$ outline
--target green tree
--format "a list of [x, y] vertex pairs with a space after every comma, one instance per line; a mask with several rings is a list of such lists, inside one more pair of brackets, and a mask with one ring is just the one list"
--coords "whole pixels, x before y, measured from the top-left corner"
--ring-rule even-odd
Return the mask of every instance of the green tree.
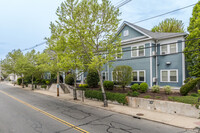
[[[48, 41], [51, 42], [54, 40], [54, 45], [51, 45], [51, 43], [49, 43], [50, 45], [50, 49], [54, 49], [54, 51], [57, 51], [57, 58], [59, 59], [58, 66], [61, 69], [65, 71], [71, 71], [74, 81], [74, 87], [73, 92], [74, 100], [77, 100], [76, 85], [76, 81], [78, 77], [83, 72], [84, 68], [84, 55], [80, 52], [81, 50], [80, 44], [81, 46], [81, 44], [79, 40], [77, 39], [76, 34], [73, 33], [75, 32], [70, 32], [63, 29], [62, 28], [64, 27], [60, 27], [61, 23], [57, 22], [59, 26], [54, 26], [56, 25], [52, 24], [52, 29], [54, 33], [52, 35], [51, 40]], [[58, 34], [60, 32], [63, 34]], [[54, 36], [56, 39], [56, 40], [53, 38]]]
[[[39, 51], [37, 54], [35, 50], [33, 50], [31, 51], [26, 53], [25, 56], [26, 57], [29, 64], [29, 66], [31, 70], [27, 75], [27, 76], [31, 76], [32, 90], [34, 89], [33, 84], [34, 80], [34, 76], [35, 78], [37, 77], [41, 77], [41, 75], [46, 71], [44, 71], [47, 65], [44, 67], [40, 68], [39, 65], [43, 65], [46, 63], [44, 62], [40, 63], [39, 60], [40, 60], [39, 57], [41, 58], [41, 55]], [[47, 58], [46, 56], [45, 58]]]
[[190, 76], [193, 76], [200, 77], [200, 39], [195, 39], [200, 37], [200, 1], [194, 6], [192, 16], [190, 19], [190, 23], [188, 29], [189, 34], [187, 38], [187, 40], [191, 40], [189, 41], [187, 41], [186, 44], [185, 52], [186, 60]]
[[114, 67], [116, 68], [113, 70], [113, 80], [117, 82], [119, 82], [119, 83], [122, 87], [124, 91], [125, 87], [125, 86], [130, 84], [131, 83], [132, 71], [133, 71], [132, 67], [123, 65], [121, 66]]
[[13, 73], [14, 75], [14, 86], [15, 84], [15, 76], [17, 72], [16, 67], [17, 62], [19, 58], [21, 58], [22, 55], [23, 57], [23, 52], [22, 54], [21, 50], [17, 49], [19, 50], [13, 50], [13, 51], [8, 53], [5, 59], [1, 62], [1, 66], [4, 71], [9, 74]]
[[29, 76], [30, 75], [30, 71], [32, 71], [33, 67], [32, 66], [28, 60], [28, 58], [24, 55], [23, 54], [20, 56], [21, 57], [17, 59], [16, 68], [17, 69], [15, 69], [17, 74], [21, 76], [22, 80], [22, 86], [24, 89], [24, 77]]
[[174, 18], [168, 18], [166, 19], [158, 24], [158, 25], [153, 27], [152, 30], [152, 32], [173, 32], [171, 33], [175, 32], [173, 33], [180, 32], [184, 32], [184, 25], [182, 21], [180, 20], [178, 20]]
[[86, 80], [88, 85], [88, 86], [93, 88], [98, 86], [99, 80], [99, 76], [97, 71], [95, 70], [97, 69], [89, 69], [88, 72]]
[[[51, 32], [51, 36], [49, 38], [45, 38], [47, 41], [48, 47], [47, 52], [50, 58], [49, 66], [50, 70], [50, 72], [55, 74], [56, 72], [57, 74], [57, 85], [58, 87], [59, 86], [60, 80], [60, 76], [59, 72], [63, 70], [60, 66], [61, 61], [60, 60], [60, 55], [65, 49], [65, 42], [63, 42], [64, 37], [63, 39], [62, 32], [63, 32], [59, 25], [55, 25], [55, 24], [51, 22], [50, 27]], [[57, 92], [57, 96], [59, 96], [59, 89], [57, 86]]]
[[[107, 63], [112, 60], [115, 60], [115, 55], [120, 52], [121, 48], [121, 42], [116, 32], [117, 32], [119, 21], [118, 16], [120, 15], [119, 10], [112, 6], [110, 0], [102, 0], [100, 5], [97, 0], [83, 0], [79, 2], [78, 0], [65, 0], [67, 1], [62, 3], [60, 8], [58, 8], [57, 13], [60, 23], [64, 28], [67, 31], [74, 34], [76, 39], [80, 41], [80, 49], [79, 53], [85, 54], [84, 58], [88, 61], [87, 65], [91, 68], [96, 69], [99, 75], [102, 92], [104, 99], [104, 106], [108, 106], [106, 98], [105, 90], [104, 90], [102, 77], [101, 72], [103, 69], [103, 65]], [[101, 55], [104, 53], [106, 54], [106, 59]]]

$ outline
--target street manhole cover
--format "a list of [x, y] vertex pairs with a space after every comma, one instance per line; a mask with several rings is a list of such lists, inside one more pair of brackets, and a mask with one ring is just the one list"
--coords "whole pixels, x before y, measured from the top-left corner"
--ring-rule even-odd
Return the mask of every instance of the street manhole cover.
[[144, 114], [140, 113], [135, 114], [138, 116], [144, 116]]

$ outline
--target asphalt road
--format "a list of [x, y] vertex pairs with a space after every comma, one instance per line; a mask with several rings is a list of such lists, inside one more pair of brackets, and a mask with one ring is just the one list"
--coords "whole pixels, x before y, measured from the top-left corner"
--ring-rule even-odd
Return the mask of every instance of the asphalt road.
[[87, 106], [59, 100], [53, 97], [40, 94], [29, 91], [24, 90], [16, 87], [6, 85], [0, 83], [0, 133], [81, 133], [132, 133], [187, 133], [191, 132], [184, 129], [179, 128], [158, 123], [146, 120], [133, 118], [133, 117], [100, 109]]

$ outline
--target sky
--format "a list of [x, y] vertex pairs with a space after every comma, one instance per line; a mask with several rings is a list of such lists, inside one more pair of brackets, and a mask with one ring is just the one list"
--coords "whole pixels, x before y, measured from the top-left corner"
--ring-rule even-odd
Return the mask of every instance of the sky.
[[[56, 10], [63, 0], [0, 0], [0, 59], [4, 59], [8, 52], [10, 52], [15, 49], [21, 49], [21, 50], [32, 47], [45, 41], [44, 38], [50, 36], [49, 25], [51, 21], [54, 22], [57, 18], [56, 13], [55, 15]], [[158, 15], [164, 13], [196, 3], [199, 1], [197, 0], [133, 0], [120, 8], [121, 14], [120, 19], [121, 17], [121, 22], [126, 21], [133, 23], [146, 18]], [[182, 20], [185, 26], [185, 30], [187, 31], [187, 27], [189, 24], [189, 19], [192, 15], [192, 11], [193, 7], [190, 7], [161, 17], [160, 17], [139, 23], [135, 24], [137, 25], [150, 30], [154, 26], [166, 18], [175, 18], [179, 20]], [[45, 49], [46, 45], [45, 44], [34, 49], [37, 51], [41, 51]], [[113, 5], [119, 5], [117, 4], [123, 0], [112, 0]]]

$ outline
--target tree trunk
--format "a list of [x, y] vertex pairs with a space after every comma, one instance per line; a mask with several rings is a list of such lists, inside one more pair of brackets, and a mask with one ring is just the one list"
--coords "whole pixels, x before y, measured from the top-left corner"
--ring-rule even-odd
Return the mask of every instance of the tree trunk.
[[14, 73], [14, 87], [15, 85], [15, 71]]
[[73, 94], [74, 100], [77, 100], [77, 96], [76, 87], [76, 72], [74, 72], [74, 83]]
[[22, 88], [24, 88], [24, 79], [22, 77]]
[[34, 90], [33, 83], [33, 74], [32, 77], [32, 90]]
[[99, 75], [100, 83], [101, 88], [103, 97], [104, 102], [103, 100], [104, 104], [104, 107], [108, 107], [108, 104], [105, 91], [103, 84], [103, 80], [102, 79], [100, 70], [97, 70]]

